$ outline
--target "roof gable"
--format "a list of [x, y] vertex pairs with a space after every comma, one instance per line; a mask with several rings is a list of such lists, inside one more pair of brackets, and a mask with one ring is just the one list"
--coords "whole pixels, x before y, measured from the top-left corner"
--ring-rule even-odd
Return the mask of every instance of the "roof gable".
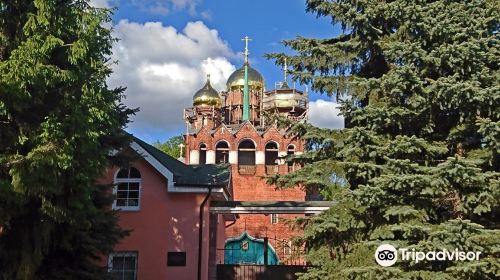
[[265, 130], [264, 133], [261, 135], [264, 137], [272, 137], [273, 135], [279, 137], [283, 136], [283, 135], [274, 125]]
[[228, 165], [217, 165], [213, 164], [205, 165], [187, 165], [149, 144], [148, 144], [136, 137], [132, 136], [133, 140], [130, 147], [134, 148], [134, 142], [148, 154], [146, 155], [140, 155], [144, 157], [149, 155], [155, 159], [159, 164], [150, 164], [165, 177], [165, 168], [172, 173], [175, 184], [179, 185], [202, 186], [219, 186], [223, 187], [227, 186], [230, 180], [230, 170]]
[[210, 136], [210, 131], [204, 126], [202, 126], [196, 133], [195, 135], [196, 137], [205, 135]]
[[221, 124], [215, 128], [213, 132], [212, 131], [212, 136], [221, 136], [232, 135], [232, 133], [230, 129], [223, 123]]
[[233, 134], [236, 135], [236, 136], [242, 133], [246, 133], [250, 132], [254, 133], [254, 136], [259, 136], [259, 134], [257, 130], [253, 124], [251, 122], [247, 121], [246, 122], [242, 124], [238, 130]]

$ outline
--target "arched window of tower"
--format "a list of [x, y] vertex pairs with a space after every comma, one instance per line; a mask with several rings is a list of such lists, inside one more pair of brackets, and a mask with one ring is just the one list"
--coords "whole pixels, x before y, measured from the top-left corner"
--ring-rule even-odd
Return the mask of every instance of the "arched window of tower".
[[241, 141], [238, 147], [238, 170], [240, 174], [245, 175], [254, 175], [256, 170], [255, 165], [255, 161], [256, 157], [255, 154], [256, 148], [254, 142], [248, 139]]
[[228, 163], [229, 161], [229, 146], [227, 142], [225, 141], [219, 141], [216, 145], [216, 163], [219, 164]]
[[199, 164], [206, 164], [207, 154], [207, 148], [206, 144], [202, 143], [199, 147]]
[[266, 144], [265, 149], [265, 158], [266, 174], [277, 174], [278, 172], [278, 163], [279, 159], [278, 150], [278, 144], [275, 142], [271, 141]]
[[295, 171], [294, 165], [295, 166], [293, 162], [289, 160], [290, 158], [294, 156], [295, 152], [295, 145], [291, 144], [287, 146], [287, 149], [288, 171], [291, 172]]

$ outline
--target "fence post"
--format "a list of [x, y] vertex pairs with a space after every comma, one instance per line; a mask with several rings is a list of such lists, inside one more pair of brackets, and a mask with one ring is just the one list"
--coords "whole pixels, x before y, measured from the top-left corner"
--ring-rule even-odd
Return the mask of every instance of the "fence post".
[[264, 237], [264, 265], [268, 265], [268, 237]]

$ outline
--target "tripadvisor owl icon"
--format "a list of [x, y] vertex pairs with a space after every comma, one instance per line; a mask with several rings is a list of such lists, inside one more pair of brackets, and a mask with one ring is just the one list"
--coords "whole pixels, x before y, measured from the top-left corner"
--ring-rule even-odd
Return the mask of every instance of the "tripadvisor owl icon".
[[395, 264], [397, 260], [397, 251], [395, 247], [389, 244], [381, 244], [377, 249], [375, 253], [375, 259], [378, 264], [385, 267], [391, 266]]

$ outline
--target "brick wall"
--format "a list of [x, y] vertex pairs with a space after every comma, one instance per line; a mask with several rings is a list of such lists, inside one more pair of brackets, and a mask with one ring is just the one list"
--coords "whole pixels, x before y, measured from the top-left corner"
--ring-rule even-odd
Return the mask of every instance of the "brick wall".
[[252, 139], [256, 144], [256, 151], [265, 151], [265, 146], [269, 141], [273, 141], [278, 144], [280, 152], [286, 152], [289, 145], [294, 145], [296, 152], [302, 152], [304, 149], [304, 142], [292, 135], [282, 135], [278, 129], [274, 127], [269, 127], [263, 135], [260, 135], [251, 123], [247, 123], [234, 134], [225, 126], [221, 124], [214, 132], [204, 126], [196, 135], [187, 135], [185, 141], [186, 147], [185, 152], [186, 162], [189, 163], [189, 155], [190, 151], [199, 149], [200, 144], [203, 143], [207, 145], [207, 150], [215, 150], [216, 144], [220, 141], [227, 141], [231, 151], [237, 151], [238, 144], [244, 139]]
[[[247, 123], [235, 133], [231, 131], [223, 125], [219, 126], [214, 132], [206, 128], [202, 128], [197, 135], [186, 135], [186, 162], [189, 162], [189, 155], [191, 150], [195, 149], [199, 149], [199, 145], [203, 143], [207, 145], [207, 150], [214, 150], [217, 143], [223, 140], [228, 143], [230, 151], [237, 151], [238, 144], [244, 139], [252, 139], [256, 145], [256, 151], [265, 151], [265, 146], [270, 140], [277, 143], [280, 154], [286, 154], [289, 144], [294, 145], [296, 153], [304, 151], [304, 142], [292, 135], [284, 135], [275, 127], [269, 127], [264, 134], [260, 135], [252, 124]], [[265, 165], [261, 164], [256, 165], [256, 171], [254, 175], [243, 175], [238, 173], [238, 164], [232, 164], [232, 179], [234, 196], [233, 199], [237, 201], [304, 201], [306, 196], [306, 192], [299, 188], [278, 189], [273, 185], [267, 184], [265, 178], [266, 174]], [[236, 223], [226, 228], [226, 238], [235, 237], [240, 235], [246, 230], [251, 236], [262, 238], [266, 236], [273, 239], [288, 240], [293, 237], [302, 233], [297, 230], [292, 230], [287, 221], [292, 221], [295, 217], [304, 215], [288, 214], [278, 214], [278, 224], [271, 224], [271, 215], [257, 214], [245, 214], [240, 216]], [[279, 164], [278, 169], [280, 174], [284, 174], [288, 172], [288, 166], [285, 164]]]
[[[236, 165], [232, 167], [234, 196], [234, 200], [241, 201], [305, 201], [305, 192], [299, 188], [281, 189], [277, 190], [274, 185], [268, 185], [265, 180], [264, 165], [257, 165], [256, 175], [239, 175]], [[226, 229], [226, 238], [235, 237], [241, 235], [245, 230], [252, 236], [261, 238], [263, 237], [276, 238], [281, 240], [290, 238], [298, 235], [302, 232], [296, 230], [292, 230], [287, 221], [291, 222], [295, 217], [304, 215], [288, 214], [278, 214], [278, 224], [271, 224], [271, 215], [257, 214], [242, 214], [235, 224]], [[280, 169], [280, 172], [283, 172], [287, 166], [279, 166], [284, 168]]]

